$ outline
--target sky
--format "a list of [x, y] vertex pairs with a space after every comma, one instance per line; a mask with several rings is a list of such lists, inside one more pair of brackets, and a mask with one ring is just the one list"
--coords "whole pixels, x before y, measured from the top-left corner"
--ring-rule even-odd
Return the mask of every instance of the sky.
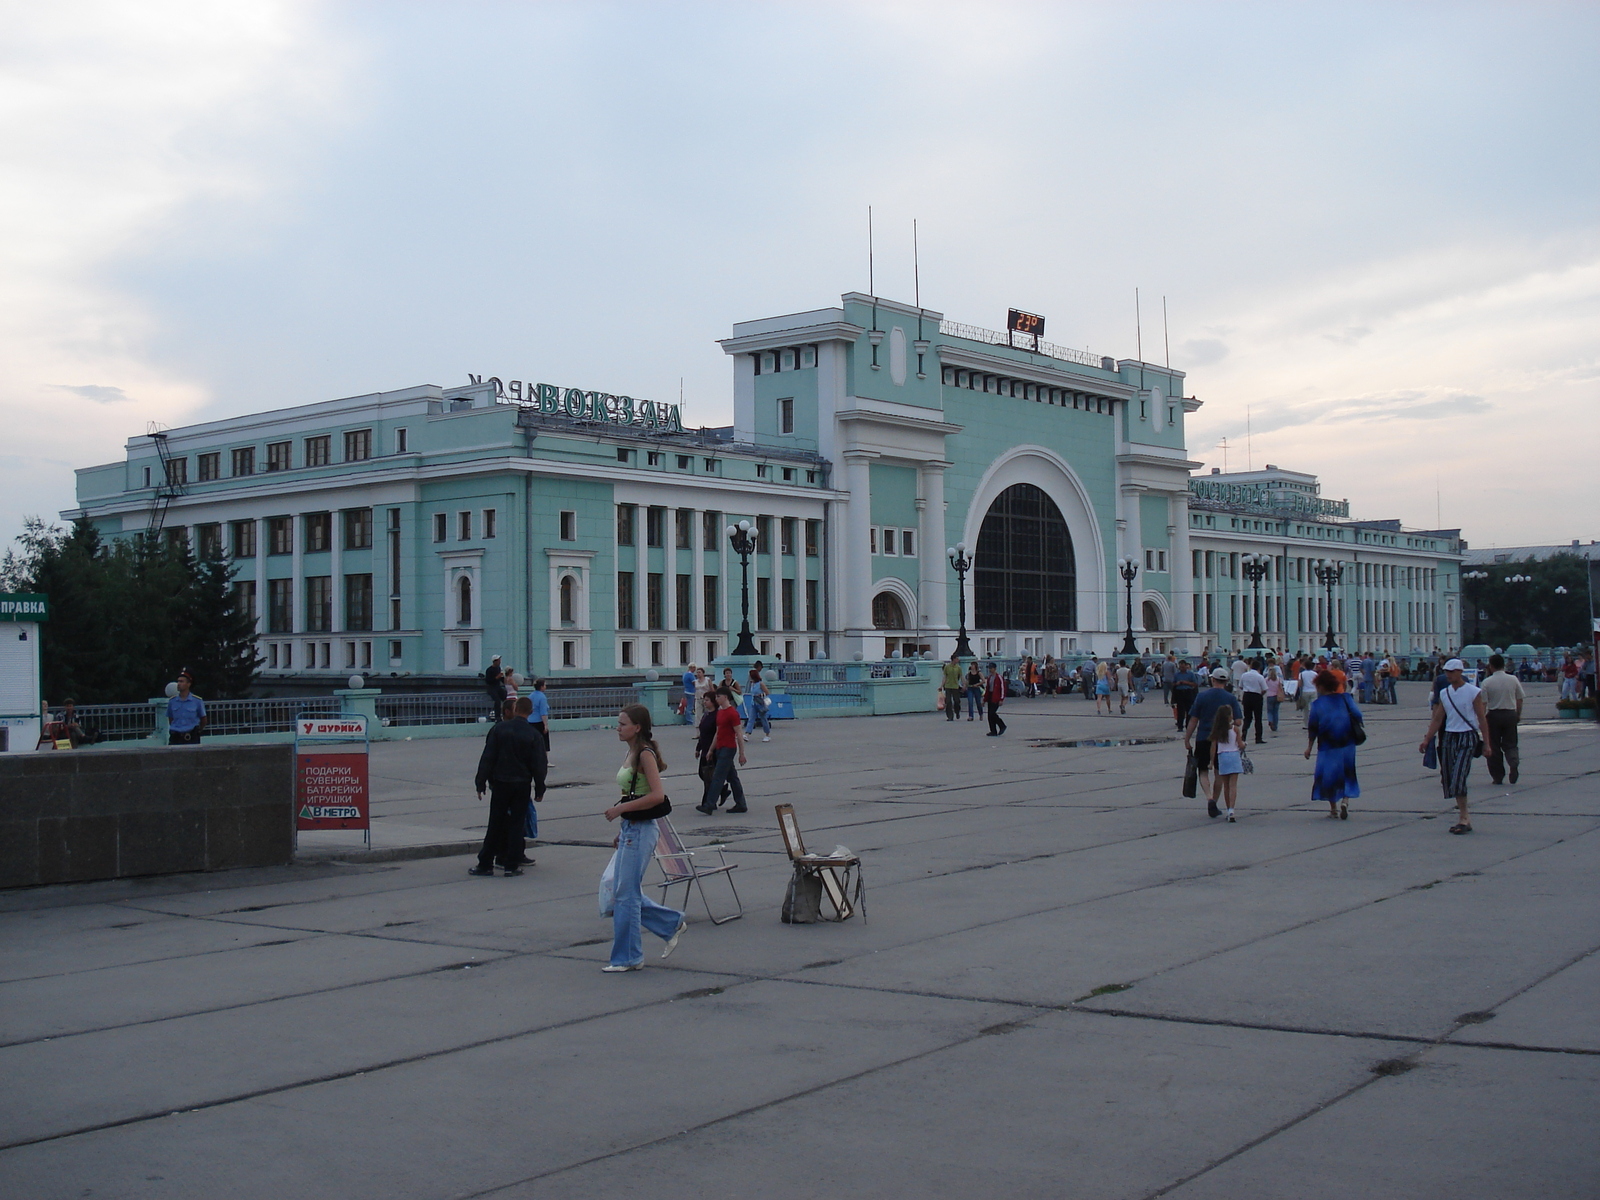
[[455, 386], [478, 372], [684, 402], [686, 425], [730, 422], [732, 365], [715, 343], [737, 321], [834, 305], [843, 291], [867, 290], [867, 207], [874, 209], [877, 293], [912, 300], [912, 220], [918, 224], [922, 302], [953, 320], [997, 329], [1011, 306], [1046, 315], [1049, 341], [1134, 358], [1138, 291], [1144, 358], [1188, 371], [1190, 457], [1233, 470], [1270, 463], [1321, 475], [1325, 497], [1351, 499], [1353, 516], [1459, 528], [1475, 547], [1600, 538], [1600, 5], [1361, 4], [285, 3], [276, 1], [0, 4], [0, 401], [9, 435], [0, 446], [0, 540], [73, 504], [73, 469], [121, 459], [125, 440], [148, 429], [425, 383]]

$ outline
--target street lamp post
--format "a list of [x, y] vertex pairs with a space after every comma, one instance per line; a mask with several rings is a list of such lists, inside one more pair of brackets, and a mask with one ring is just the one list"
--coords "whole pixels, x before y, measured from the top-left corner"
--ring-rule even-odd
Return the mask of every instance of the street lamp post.
[[738, 642], [732, 653], [737, 656], [755, 656], [758, 652], [753, 640], [749, 617], [749, 568], [750, 556], [757, 549], [751, 521], [742, 520], [736, 525], [728, 525], [725, 531], [730, 539], [732, 550], [740, 556], [742, 576], [741, 608], [742, 612], [742, 623]]
[[1327, 617], [1327, 630], [1324, 642], [1324, 648], [1330, 651], [1337, 647], [1335, 635], [1335, 613], [1333, 591], [1334, 586], [1341, 581], [1343, 568], [1342, 562], [1326, 559], [1317, 559], [1314, 567], [1317, 580], [1323, 585], [1326, 591]]
[[1473, 582], [1471, 602], [1474, 616], [1474, 632], [1473, 639], [1474, 643], [1480, 643], [1480, 623], [1481, 619], [1479, 582], [1488, 578], [1487, 572], [1477, 570], [1462, 572], [1461, 578], [1464, 584], [1469, 580]]
[[1260, 586], [1269, 571], [1271, 559], [1267, 555], [1256, 553], [1244, 555], [1241, 559], [1241, 565], [1246, 577], [1253, 585], [1253, 632], [1252, 639], [1247, 649], [1254, 651], [1262, 651], [1266, 649], [1261, 636], [1261, 603]]
[[[1520, 574], [1515, 574], [1508, 577], [1504, 577], [1504, 583], [1512, 585], [1520, 585], [1533, 582], [1533, 577]], [[1511, 630], [1508, 622], [1507, 637], [1507, 644], [1510, 645], [1511, 635]], [[1512, 595], [1517, 595], [1514, 591]]]
[[958, 577], [958, 591], [959, 629], [958, 640], [955, 652], [958, 658], [971, 658], [973, 654], [968, 638], [966, 623], [965, 575], [973, 567], [973, 559], [968, 555], [966, 544], [963, 542], [947, 549], [947, 556]]
[[1124, 643], [1119, 653], [1123, 655], [1137, 655], [1138, 651], [1132, 631], [1132, 594], [1133, 584], [1139, 569], [1139, 564], [1132, 558], [1119, 558], [1117, 565], [1118, 572], [1125, 584], [1126, 594], [1126, 634]]

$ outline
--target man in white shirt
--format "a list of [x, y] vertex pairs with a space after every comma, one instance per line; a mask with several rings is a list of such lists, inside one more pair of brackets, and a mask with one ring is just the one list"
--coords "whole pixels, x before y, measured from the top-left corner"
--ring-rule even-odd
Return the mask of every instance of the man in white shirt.
[[1260, 659], [1252, 661], [1238, 678], [1237, 689], [1243, 708], [1243, 727], [1239, 735], [1241, 743], [1248, 738], [1252, 720], [1254, 721], [1256, 744], [1263, 744], [1263, 715], [1266, 685], [1265, 677], [1259, 669]]
[[1229, 667], [1233, 684], [1233, 689], [1237, 695], [1239, 682], [1249, 667], [1241, 657], [1236, 656]]
[[1519, 775], [1518, 725], [1525, 697], [1523, 686], [1515, 675], [1506, 670], [1504, 657], [1498, 654], [1490, 657], [1488, 664], [1492, 672], [1481, 685], [1489, 734], [1486, 757], [1486, 765], [1493, 783], [1498, 786], [1508, 778], [1510, 783], [1517, 784]]

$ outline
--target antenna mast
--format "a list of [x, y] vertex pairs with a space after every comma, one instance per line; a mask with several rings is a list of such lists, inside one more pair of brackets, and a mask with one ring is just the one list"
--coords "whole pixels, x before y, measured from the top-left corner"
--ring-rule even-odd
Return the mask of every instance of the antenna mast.
[[1167, 299], [1164, 295], [1162, 299], [1163, 323], [1163, 335], [1166, 367], [1170, 370], [1170, 344], [1168, 330], [1167, 305]]

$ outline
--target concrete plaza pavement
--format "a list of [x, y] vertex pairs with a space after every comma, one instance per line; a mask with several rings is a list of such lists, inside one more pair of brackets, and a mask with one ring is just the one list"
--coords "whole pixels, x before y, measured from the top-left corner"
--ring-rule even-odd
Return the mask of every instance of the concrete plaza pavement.
[[[715, 928], [700, 909], [671, 960], [648, 937], [646, 971], [603, 976], [611, 926], [594, 911], [620, 749], [609, 731], [558, 734], [536, 865], [520, 878], [471, 879], [464, 856], [342, 863], [325, 837], [294, 867], [0, 892], [0, 1196], [71, 1197], [813, 1197], [1592, 1197], [1600, 1194], [1600, 916], [1600, 741], [1592, 725], [1555, 722], [1553, 688], [1532, 686], [1520, 784], [1491, 790], [1481, 762], [1474, 766], [1474, 834], [1450, 837], [1451, 810], [1418, 759], [1426, 690], [1402, 684], [1400, 707], [1372, 707], [1351, 820], [1330, 822], [1312, 802], [1297, 717], [1257, 752], [1231, 827], [1178, 796], [1182, 749], [1156, 703], [1104, 718], [1078, 697], [1011, 702], [1005, 738], [935, 715], [789, 722], [750, 748], [748, 815], [699, 816], [685, 729], [664, 735], [677, 826], [691, 844], [726, 841], [747, 915]], [[471, 792], [475, 740], [375, 746], [375, 847], [448, 846], [480, 831], [483, 809]], [[777, 920], [787, 869], [771, 805], [793, 802], [812, 850], [844, 843], [865, 857], [869, 921], [788, 928]], [[1140, 746], [1052, 745], [1115, 737], [1154, 739]]]

